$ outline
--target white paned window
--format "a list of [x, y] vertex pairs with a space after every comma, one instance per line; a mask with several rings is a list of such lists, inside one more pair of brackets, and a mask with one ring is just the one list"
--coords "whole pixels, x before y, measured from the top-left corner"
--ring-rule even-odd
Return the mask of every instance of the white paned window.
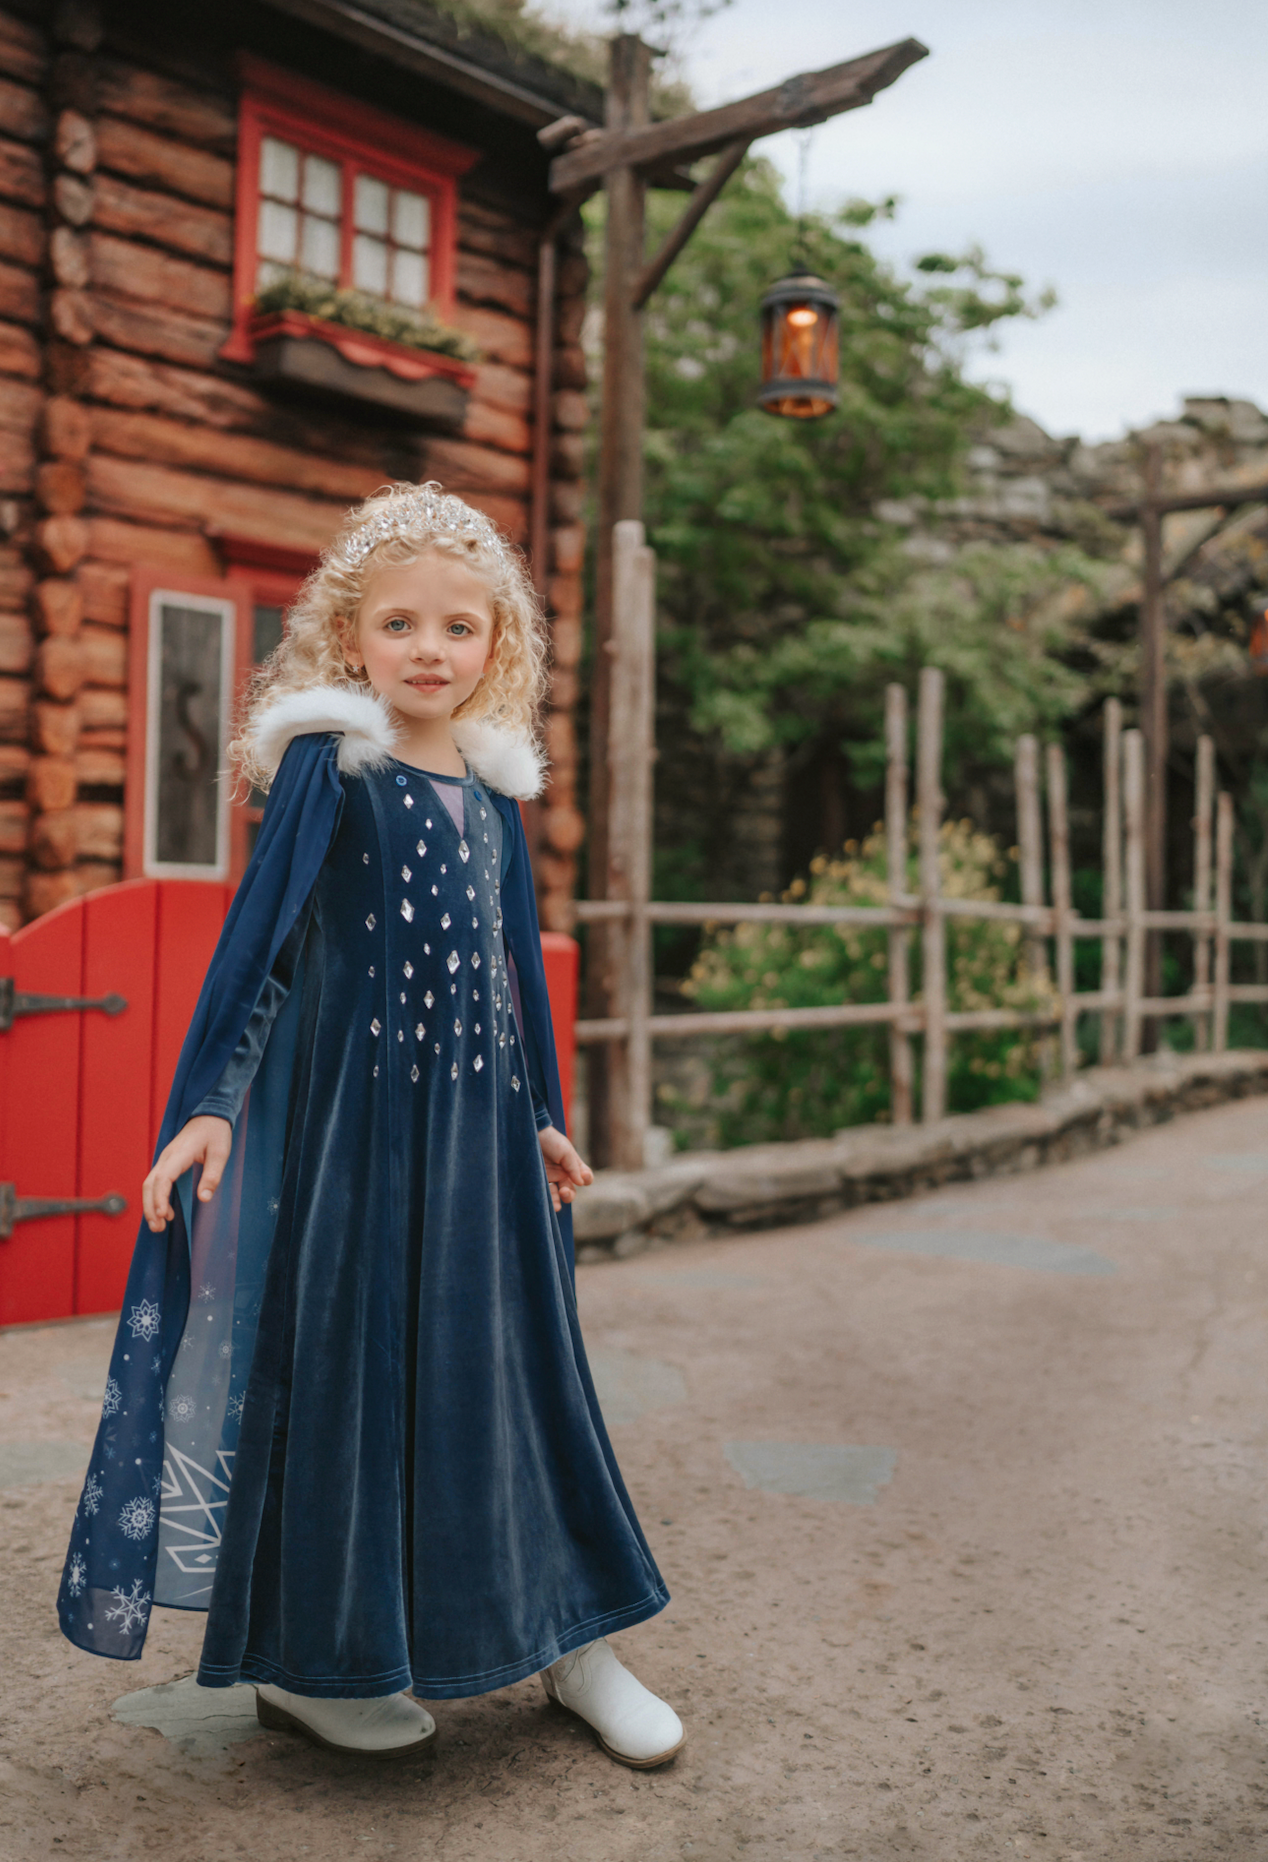
[[153, 876], [220, 879], [228, 874], [230, 802], [224, 777], [232, 698], [236, 611], [233, 601], [199, 597], [175, 591], [155, 590], [150, 596], [147, 662], [147, 710], [144, 836], [144, 872]]
[[[430, 297], [432, 217], [431, 202], [425, 194], [387, 182], [352, 165], [321, 157], [277, 136], [265, 135], [260, 144], [257, 284], [261, 287], [292, 268], [320, 279], [346, 285], [414, 310], [424, 309]], [[345, 259], [344, 226], [350, 216], [352, 224], [348, 255]]]

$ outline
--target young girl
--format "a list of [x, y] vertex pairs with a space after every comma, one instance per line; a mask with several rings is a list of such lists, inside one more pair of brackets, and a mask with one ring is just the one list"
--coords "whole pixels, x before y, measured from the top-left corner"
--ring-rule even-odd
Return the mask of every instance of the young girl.
[[669, 1601], [615, 1463], [586, 1364], [572, 1286], [568, 1202], [591, 1174], [565, 1135], [527, 853], [516, 798], [537, 794], [542, 776], [531, 732], [545, 664], [541, 621], [522, 562], [489, 520], [435, 485], [389, 487], [355, 512], [301, 592], [282, 645], [257, 677], [234, 755], [242, 774], [269, 795], [255, 853], [230, 910], [184, 1045], [151, 1173], [93, 1456], [75, 1521], [58, 1607], [64, 1634], [92, 1653], [139, 1658], [152, 1602], [209, 1612], [198, 1682], [213, 1688], [254, 1681], [260, 1720], [334, 1748], [390, 1757], [418, 1752], [437, 1730], [418, 1700], [477, 1695], [541, 1671], [547, 1694], [589, 1723], [611, 1757], [641, 1768], [670, 1759], [684, 1741], [679, 1718], [620, 1665], [604, 1634], [646, 1620]]

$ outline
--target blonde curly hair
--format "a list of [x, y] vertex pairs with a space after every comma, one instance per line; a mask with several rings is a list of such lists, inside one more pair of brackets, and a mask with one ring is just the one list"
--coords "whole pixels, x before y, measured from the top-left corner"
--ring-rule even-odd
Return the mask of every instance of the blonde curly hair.
[[240, 780], [266, 791], [272, 778], [255, 749], [256, 726], [265, 709], [279, 698], [298, 691], [335, 684], [353, 690], [370, 688], [364, 668], [354, 672], [347, 663], [369, 575], [383, 566], [406, 567], [426, 551], [438, 551], [471, 567], [486, 582], [494, 622], [490, 656], [477, 688], [453, 714], [454, 719], [489, 720], [533, 740], [546, 677], [547, 637], [544, 617], [523, 557], [490, 519], [433, 481], [421, 485], [394, 483], [381, 488], [350, 513], [290, 607], [282, 642], [249, 679], [237, 734], [228, 747], [231, 764]]

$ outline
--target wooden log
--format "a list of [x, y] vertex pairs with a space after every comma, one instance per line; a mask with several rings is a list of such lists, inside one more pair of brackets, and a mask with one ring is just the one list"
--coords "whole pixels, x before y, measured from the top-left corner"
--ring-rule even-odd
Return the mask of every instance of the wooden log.
[[1139, 1057], [1142, 1031], [1142, 999], [1145, 993], [1145, 927], [1142, 919], [1146, 908], [1145, 847], [1145, 780], [1143, 736], [1138, 729], [1123, 734], [1123, 796], [1125, 844], [1125, 914], [1127, 922], [1123, 1028], [1123, 1059], [1130, 1061]]
[[79, 893], [87, 893], [120, 883], [123, 876], [122, 862], [106, 862], [85, 860], [81, 858], [74, 869]]
[[920, 891], [922, 910], [922, 989], [924, 1016], [922, 1119], [928, 1125], [945, 1116], [947, 1060], [945, 919], [938, 908], [940, 896], [940, 831], [944, 801], [941, 788], [943, 675], [940, 669], [925, 667], [921, 671], [917, 728], [917, 795]]
[[556, 523], [576, 523], [583, 517], [586, 498], [585, 487], [576, 480], [552, 480], [549, 489], [549, 518]]
[[1217, 805], [1216, 835], [1215, 890], [1216, 921], [1213, 1026], [1212, 1044], [1215, 1052], [1224, 1052], [1227, 1048], [1230, 976], [1230, 945], [1229, 928], [1232, 918], [1234, 810], [1232, 796], [1220, 792]]
[[28, 84], [14, 81], [11, 75], [0, 76], [0, 120], [4, 125], [5, 133], [19, 141], [43, 145], [48, 139], [52, 127], [48, 109], [40, 92]]
[[149, 359], [97, 344], [92, 351], [88, 391], [95, 400], [137, 411], [157, 413], [226, 430], [246, 430], [264, 423], [276, 423], [276, 405], [249, 388], [206, 372], [156, 363]]
[[233, 257], [232, 219], [228, 213], [192, 203], [168, 193], [140, 188], [110, 174], [97, 174], [93, 220], [95, 226], [130, 239], [140, 238], [218, 266], [230, 267]]
[[476, 365], [476, 383], [472, 395], [472, 400], [528, 416], [532, 411], [533, 379], [531, 372], [485, 361]]
[[86, 623], [81, 631], [78, 642], [81, 659], [83, 682], [91, 681], [96, 686], [125, 687], [127, 678], [127, 636], [116, 630]]
[[529, 531], [529, 515], [526, 501], [497, 494], [473, 490], [463, 493], [465, 500], [487, 515], [504, 530], [512, 542], [521, 547], [527, 543]]
[[359, 501], [383, 483], [383, 471], [303, 452], [265, 440], [193, 426], [153, 415], [97, 407], [92, 413], [93, 443], [98, 453], [144, 461], [156, 465], [185, 466], [294, 491], [309, 491], [345, 501]]
[[94, 452], [86, 463], [90, 495], [96, 510], [142, 522], [205, 527], [212, 525], [301, 549], [318, 551], [331, 541], [344, 515], [346, 503], [328, 503], [257, 485], [233, 482]]
[[554, 351], [552, 361], [552, 372], [553, 384], [556, 388], [584, 391], [588, 385], [589, 375], [587, 359], [583, 348], [579, 343], [559, 344]]
[[58, 515], [43, 519], [36, 527], [35, 544], [38, 560], [56, 575], [64, 575], [74, 568], [88, 551], [88, 532], [84, 520], [75, 515]]
[[630, 911], [623, 926], [611, 930], [609, 956], [616, 986], [612, 993], [613, 1013], [627, 1021], [629, 1032], [624, 1046], [610, 1050], [607, 1085], [610, 1128], [607, 1150], [616, 1168], [642, 1169], [651, 1101], [651, 1047], [648, 1023], [651, 1009], [650, 939], [647, 911], [650, 896], [654, 706], [655, 556], [645, 544], [642, 523], [626, 520], [616, 525], [611, 650], [613, 665], [611, 730], [608, 735], [609, 794], [608, 856], [605, 897], [627, 902]]
[[38, 813], [70, 807], [75, 800], [75, 778], [74, 765], [68, 759], [37, 754], [31, 758], [27, 779], [27, 798], [33, 811]]
[[12, 792], [15, 787], [24, 787], [30, 760], [30, 749], [24, 744], [11, 744], [0, 744], [0, 781]]
[[77, 584], [83, 607], [83, 617], [103, 625], [126, 627], [129, 621], [130, 573], [115, 564], [88, 560], [83, 563], [78, 571]]
[[32, 870], [28, 872], [23, 894], [26, 913], [29, 918], [39, 917], [78, 896], [79, 888], [75, 868], [67, 868], [57, 872], [45, 873]]
[[51, 106], [56, 110], [72, 109], [94, 118], [98, 109], [96, 60], [86, 52], [70, 49], [60, 51], [53, 60], [49, 73], [48, 96]]
[[105, 742], [107, 733], [112, 747], [123, 747], [115, 742], [116, 735], [126, 730], [127, 720], [127, 695], [121, 691], [86, 685], [81, 690], [79, 704], [81, 731], [81, 741]]
[[43, 579], [35, 588], [33, 606], [35, 618], [41, 635], [75, 636], [83, 620], [84, 606], [82, 592], [77, 581], [61, 577]]
[[95, 293], [93, 307], [96, 332], [103, 343], [166, 362], [191, 365], [202, 370], [214, 364], [226, 334], [225, 322], [185, 316], [173, 310], [159, 310], [99, 291]]
[[73, 755], [79, 734], [79, 709], [74, 702], [60, 703], [41, 698], [32, 706], [33, 728], [33, 747], [40, 752], [61, 755]]
[[199, 577], [218, 578], [222, 569], [219, 555], [204, 535], [147, 526], [111, 518], [92, 517], [88, 521], [88, 550], [104, 563], [122, 563], [130, 566], [140, 561], [174, 573], [184, 572]]
[[15, 611], [21, 609], [29, 598], [35, 578], [22, 550], [12, 547], [0, 546], [0, 607]]
[[[1102, 908], [1105, 919], [1117, 919], [1122, 911], [1122, 814], [1121, 810], [1122, 710], [1119, 699], [1107, 699], [1103, 712], [1103, 782], [1104, 788], [1102, 830], [1103, 877]], [[1121, 934], [1116, 932], [1101, 938], [1101, 991], [1108, 993], [1119, 990], [1121, 971]], [[1100, 1064], [1112, 1065], [1117, 1053], [1120, 1020], [1117, 1011], [1106, 1008], [1100, 1015]]]
[[585, 395], [572, 390], [559, 390], [552, 397], [552, 419], [555, 426], [566, 431], [581, 432], [589, 425], [590, 419], [589, 403]]
[[551, 470], [556, 476], [579, 478], [584, 475], [586, 459], [586, 440], [583, 433], [557, 433], [552, 434], [550, 457]]
[[461, 195], [458, 202], [457, 239], [459, 252], [470, 251], [500, 260], [531, 273], [535, 267], [537, 256], [537, 238], [533, 231], [522, 227], [508, 217], [486, 208]]
[[85, 457], [91, 445], [91, 421], [89, 411], [79, 401], [63, 395], [54, 395], [43, 401], [41, 412], [41, 434], [44, 450], [55, 458], [77, 462]]
[[0, 374], [30, 379], [38, 379], [43, 369], [42, 353], [39, 345], [30, 331], [10, 323], [0, 322]]
[[0, 262], [0, 318], [21, 324], [37, 324], [40, 319], [40, 291], [37, 275], [26, 267]]
[[456, 306], [453, 318], [454, 325], [473, 337], [487, 361], [526, 371], [531, 369], [533, 361], [533, 331], [530, 323], [488, 308], [461, 303]]
[[232, 157], [236, 150], [237, 116], [233, 104], [208, 89], [196, 89], [158, 74], [118, 60], [102, 58], [99, 68], [99, 102], [101, 111], [142, 125], [147, 129]]
[[77, 783], [84, 788], [122, 789], [126, 782], [126, 756], [122, 749], [110, 749], [81, 744], [75, 755], [75, 767]]
[[30, 669], [34, 648], [34, 638], [30, 623], [24, 615], [0, 611], [0, 672], [7, 675], [27, 673]]
[[0, 67], [14, 79], [33, 86], [42, 86], [46, 79], [48, 64], [48, 44], [43, 33], [6, 10], [0, 12]]
[[46, 198], [46, 182], [43, 164], [39, 154], [29, 147], [0, 135], [0, 199], [22, 206], [43, 209]]
[[35, 452], [30, 436], [8, 431], [0, 445], [0, 493], [21, 496], [30, 495], [35, 471]]
[[66, 701], [75, 697], [85, 677], [86, 656], [80, 637], [47, 636], [40, 643], [35, 657], [34, 676], [36, 688], [51, 699]]
[[463, 436], [472, 442], [523, 456], [531, 455], [533, 429], [529, 422], [521, 415], [479, 400], [473, 400], [469, 403], [463, 429]]
[[1060, 1054], [1063, 1079], [1071, 1079], [1077, 1067], [1074, 944], [1072, 933], [1072, 900], [1066, 766], [1064, 752], [1056, 743], [1047, 745], [1047, 781], [1052, 899], [1055, 920], [1056, 978], [1060, 999]]
[[535, 306], [535, 274], [508, 265], [486, 255], [460, 249], [457, 255], [456, 284], [459, 300], [467, 304], [491, 306], [516, 318], [531, 319]]
[[[1015, 781], [1021, 892], [1023, 904], [1040, 907], [1044, 904], [1042, 831], [1038, 771], [1038, 745], [1034, 735], [1026, 734], [1018, 738], [1015, 753]], [[1040, 936], [1032, 935], [1026, 939], [1026, 962], [1030, 975], [1038, 981], [1046, 979], [1048, 970], [1044, 940]]]
[[114, 235], [94, 232], [91, 239], [93, 285], [99, 290], [144, 302], [152, 310], [158, 307], [175, 310], [183, 315], [218, 320], [227, 325], [231, 312], [231, 282], [227, 272], [192, 263]]
[[6, 203], [0, 203], [0, 257], [7, 262], [37, 269], [42, 263], [44, 255], [44, 230], [39, 218], [36, 214]]
[[[1195, 911], [1203, 912], [1210, 909], [1212, 872], [1212, 821], [1214, 798], [1214, 747], [1212, 737], [1204, 734], [1198, 738], [1195, 775], [1194, 856], [1194, 883], [1193, 906]], [[1211, 939], [1208, 933], [1198, 933], [1194, 942], [1194, 991], [1203, 990], [1209, 985], [1211, 971]], [[1194, 1038], [1197, 1051], [1205, 1051], [1210, 1043], [1210, 1018], [1200, 1014], [1194, 1017]]]
[[90, 282], [89, 251], [86, 237], [69, 226], [61, 225], [54, 228], [49, 239], [49, 259], [53, 278], [58, 284], [74, 290], [83, 290]]
[[82, 396], [86, 391], [90, 363], [85, 346], [74, 346], [62, 340], [50, 339], [45, 347], [46, 363], [45, 374], [46, 384], [51, 394]]
[[231, 212], [234, 206], [234, 162], [170, 136], [158, 135], [137, 123], [106, 115], [98, 121], [98, 161], [101, 169], [135, 182], [181, 196], [203, 206]]
[[[90, 343], [96, 332], [92, 303], [86, 291], [64, 288], [53, 290], [50, 303], [50, 320], [56, 333], [65, 343], [82, 347]], [[58, 391], [66, 391], [64, 383], [58, 382]]]
[[19, 380], [0, 380], [0, 432], [30, 436], [36, 428], [44, 402], [44, 396], [38, 387]]
[[52, 513], [74, 513], [82, 510], [86, 495], [86, 483], [83, 464], [67, 460], [45, 460], [37, 467], [35, 475], [35, 492], [40, 508]]
[[[908, 796], [907, 697], [905, 687], [891, 683], [886, 689], [885, 724], [887, 765], [886, 772], [885, 819], [888, 903], [893, 907], [907, 892]], [[896, 1125], [910, 1125], [913, 1114], [913, 1057], [910, 1035], [896, 1023], [890, 1023], [891, 1122]], [[907, 1004], [910, 994], [909, 963], [909, 931], [904, 927], [892, 927], [888, 933], [888, 978], [890, 1003]]]
[[462, 440], [429, 437], [423, 440], [420, 450], [426, 475], [440, 480], [448, 489], [463, 492], [471, 490], [497, 494], [524, 495], [530, 490], [530, 469], [527, 460]]
[[122, 858], [124, 825], [123, 809], [117, 804], [98, 802], [88, 803], [80, 802], [75, 806], [78, 852], [83, 857], [96, 860], [116, 861]]
[[2, 677], [0, 681], [0, 739], [10, 743], [25, 743], [27, 737], [30, 694], [30, 683], [26, 678]]
[[20, 853], [25, 849], [30, 813], [28, 805], [24, 801], [8, 800], [0, 802], [0, 850], [6, 854]]
[[54, 127], [52, 140], [54, 156], [62, 167], [81, 177], [92, 173], [96, 165], [96, 138], [93, 124], [82, 111], [72, 108], [63, 108], [58, 115]]
[[62, 172], [53, 178], [53, 205], [56, 214], [70, 226], [77, 228], [85, 226], [92, 217], [94, 193], [91, 181]]
[[29, 846], [30, 859], [41, 871], [56, 871], [73, 865], [77, 852], [77, 824], [73, 807], [42, 813], [33, 823]]

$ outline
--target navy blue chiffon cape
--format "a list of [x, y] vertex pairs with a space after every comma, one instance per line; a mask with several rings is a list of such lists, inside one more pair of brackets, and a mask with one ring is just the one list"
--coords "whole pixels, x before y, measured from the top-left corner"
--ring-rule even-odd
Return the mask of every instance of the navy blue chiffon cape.
[[[653, 1615], [669, 1600], [621, 1478], [596, 1400], [576, 1317], [570, 1219], [551, 1212], [528, 1087], [565, 1129], [529, 861], [517, 803], [469, 778], [465, 839], [420, 771], [343, 777], [334, 734], [294, 738], [271, 789], [255, 852], [226, 919], [179, 1060], [155, 1155], [223, 1078], [270, 975], [288, 984], [237, 1127], [229, 1167], [212, 1203], [197, 1203], [193, 1171], [176, 1186], [174, 1219], [160, 1236], [140, 1226], [95, 1444], [73, 1526], [57, 1607], [63, 1633], [79, 1648], [118, 1659], [139, 1659], [153, 1603], [210, 1611], [200, 1682], [272, 1681], [306, 1695], [373, 1696], [411, 1686], [426, 1699], [480, 1694], [538, 1671], [575, 1646]], [[511, 1016], [507, 957], [518, 974], [520, 1020]], [[491, 881], [482, 821], [500, 861]]]

